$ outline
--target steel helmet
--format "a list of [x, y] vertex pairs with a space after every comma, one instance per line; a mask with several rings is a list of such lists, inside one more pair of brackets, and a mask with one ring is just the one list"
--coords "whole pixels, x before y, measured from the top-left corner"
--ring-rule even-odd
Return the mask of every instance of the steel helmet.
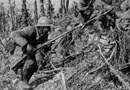
[[38, 21], [37, 27], [38, 26], [53, 26], [50, 24], [50, 20], [46, 17], [41, 17]]

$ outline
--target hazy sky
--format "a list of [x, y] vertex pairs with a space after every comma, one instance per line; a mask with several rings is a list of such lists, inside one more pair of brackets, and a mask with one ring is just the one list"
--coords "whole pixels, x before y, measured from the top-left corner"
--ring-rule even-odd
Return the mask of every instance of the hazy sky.
[[[51, 0], [54, 5], [56, 9], [57, 10], [60, 6], [60, 1], [62, 0]], [[33, 4], [34, 6], [34, 1], [36, 0], [27, 0], [28, 3], [27, 4], [30, 9], [33, 9], [34, 8]], [[17, 7], [20, 8], [21, 8], [21, 6], [22, 0], [15, 0], [16, 4]], [[4, 2], [5, 6], [9, 7], [8, 6], [8, 0], [0, 0], [0, 2]], [[76, 2], [80, 0], [70, 0], [70, 5], [69, 5], [70, 7], [73, 2], [73, 1], [77, 1]], [[39, 0], [37, 0], [38, 8], [39, 6]], [[10, 0], [12, 1], [14, 0]]]

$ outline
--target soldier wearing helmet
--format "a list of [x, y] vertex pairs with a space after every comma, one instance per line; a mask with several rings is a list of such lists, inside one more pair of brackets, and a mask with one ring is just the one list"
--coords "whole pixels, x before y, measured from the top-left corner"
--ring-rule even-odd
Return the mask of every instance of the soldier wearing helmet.
[[[39, 45], [47, 41], [48, 39], [48, 33], [51, 29], [52, 24], [51, 26], [49, 19], [46, 17], [42, 17], [38, 20], [38, 24], [35, 26], [30, 26], [26, 27], [21, 30], [19, 30], [11, 32], [10, 37], [10, 38], [7, 42], [5, 46], [7, 46], [11, 48], [8, 48], [8, 50], [11, 54], [15, 54], [14, 53], [16, 46], [22, 47], [21, 48], [21, 49], [23, 53], [23, 55], [26, 54], [28, 56], [23, 64], [17, 66], [14, 71], [17, 73], [20, 67], [21, 71], [21, 78], [22, 76], [21, 80], [23, 85], [21, 85], [26, 87], [22, 87], [26, 89], [30, 88], [30, 85], [28, 83], [31, 77], [34, 73], [35, 72], [37, 71], [39, 66], [42, 66], [46, 64], [47, 63], [43, 60], [44, 56], [43, 53], [40, 52], [42, 52], [47, 53], [49, 48], [48, 46], [47, 46], [40, 51], [35, 54], [32, 54], [33, 50]], [[13, 48], [10, 47], [11, 45]]]

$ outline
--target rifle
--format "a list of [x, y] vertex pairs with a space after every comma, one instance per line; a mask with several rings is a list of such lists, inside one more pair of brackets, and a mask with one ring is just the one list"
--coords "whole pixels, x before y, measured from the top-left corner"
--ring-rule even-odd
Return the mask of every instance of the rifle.
[[[81, 27], [83, 25], [81, 24], [75, 27], [71, 30], [67, 31], [60, 35], [52, 39], [47, 41], [47, 42], [44, 43], [33, 51], [32, 54], [36, 53], [36, 52], [45, 46], [58, 39], [59, 38], [63, 37], [67, 34], [73, 31], [77, 28]], [[21, 62], [24, 62], [27, 56], [28, 55], [24, 55], [24, 56], [15, 62], [11, 65], [10, 66], [11, 69], [15, 69], [20, 63], [21, 65]]]
[[[105, 12], [89, 20], [83, 24], [80, 24], [72, 29], [68, 31], [67, 31], [60, 35], [50, 40], [49, 40], [41, 45], [41, 46], [35, 49], [32, 53], [36, 53], [36, 51], [40, 50], [40, 49], [54, 41], [58, 39], [59, 38], [66, 36], [65, 35], [70, 33], [80, 27], [81, 27], [81, 30], [85, 28], [87, 24], [99, 18], [99, 16], [104, 15], [108, 13], [113, 10], [114, 7], [111, 8]], [[13, 69], [17, 66], [23, 61], [25, 61], [25, 59], [27, 56], [28, 55], [24, 55], [23, 57], [18, 60], [12, 65], [11, 64], [10, 68]]]

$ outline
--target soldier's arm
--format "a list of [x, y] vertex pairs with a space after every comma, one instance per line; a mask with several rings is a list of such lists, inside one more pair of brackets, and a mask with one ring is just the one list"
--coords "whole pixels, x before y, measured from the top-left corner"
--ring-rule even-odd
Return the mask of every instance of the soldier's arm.
[[48, 33], [47, 32], [41, 36], [37, 39], [37, 45], [45, 43], [48, 39]]

